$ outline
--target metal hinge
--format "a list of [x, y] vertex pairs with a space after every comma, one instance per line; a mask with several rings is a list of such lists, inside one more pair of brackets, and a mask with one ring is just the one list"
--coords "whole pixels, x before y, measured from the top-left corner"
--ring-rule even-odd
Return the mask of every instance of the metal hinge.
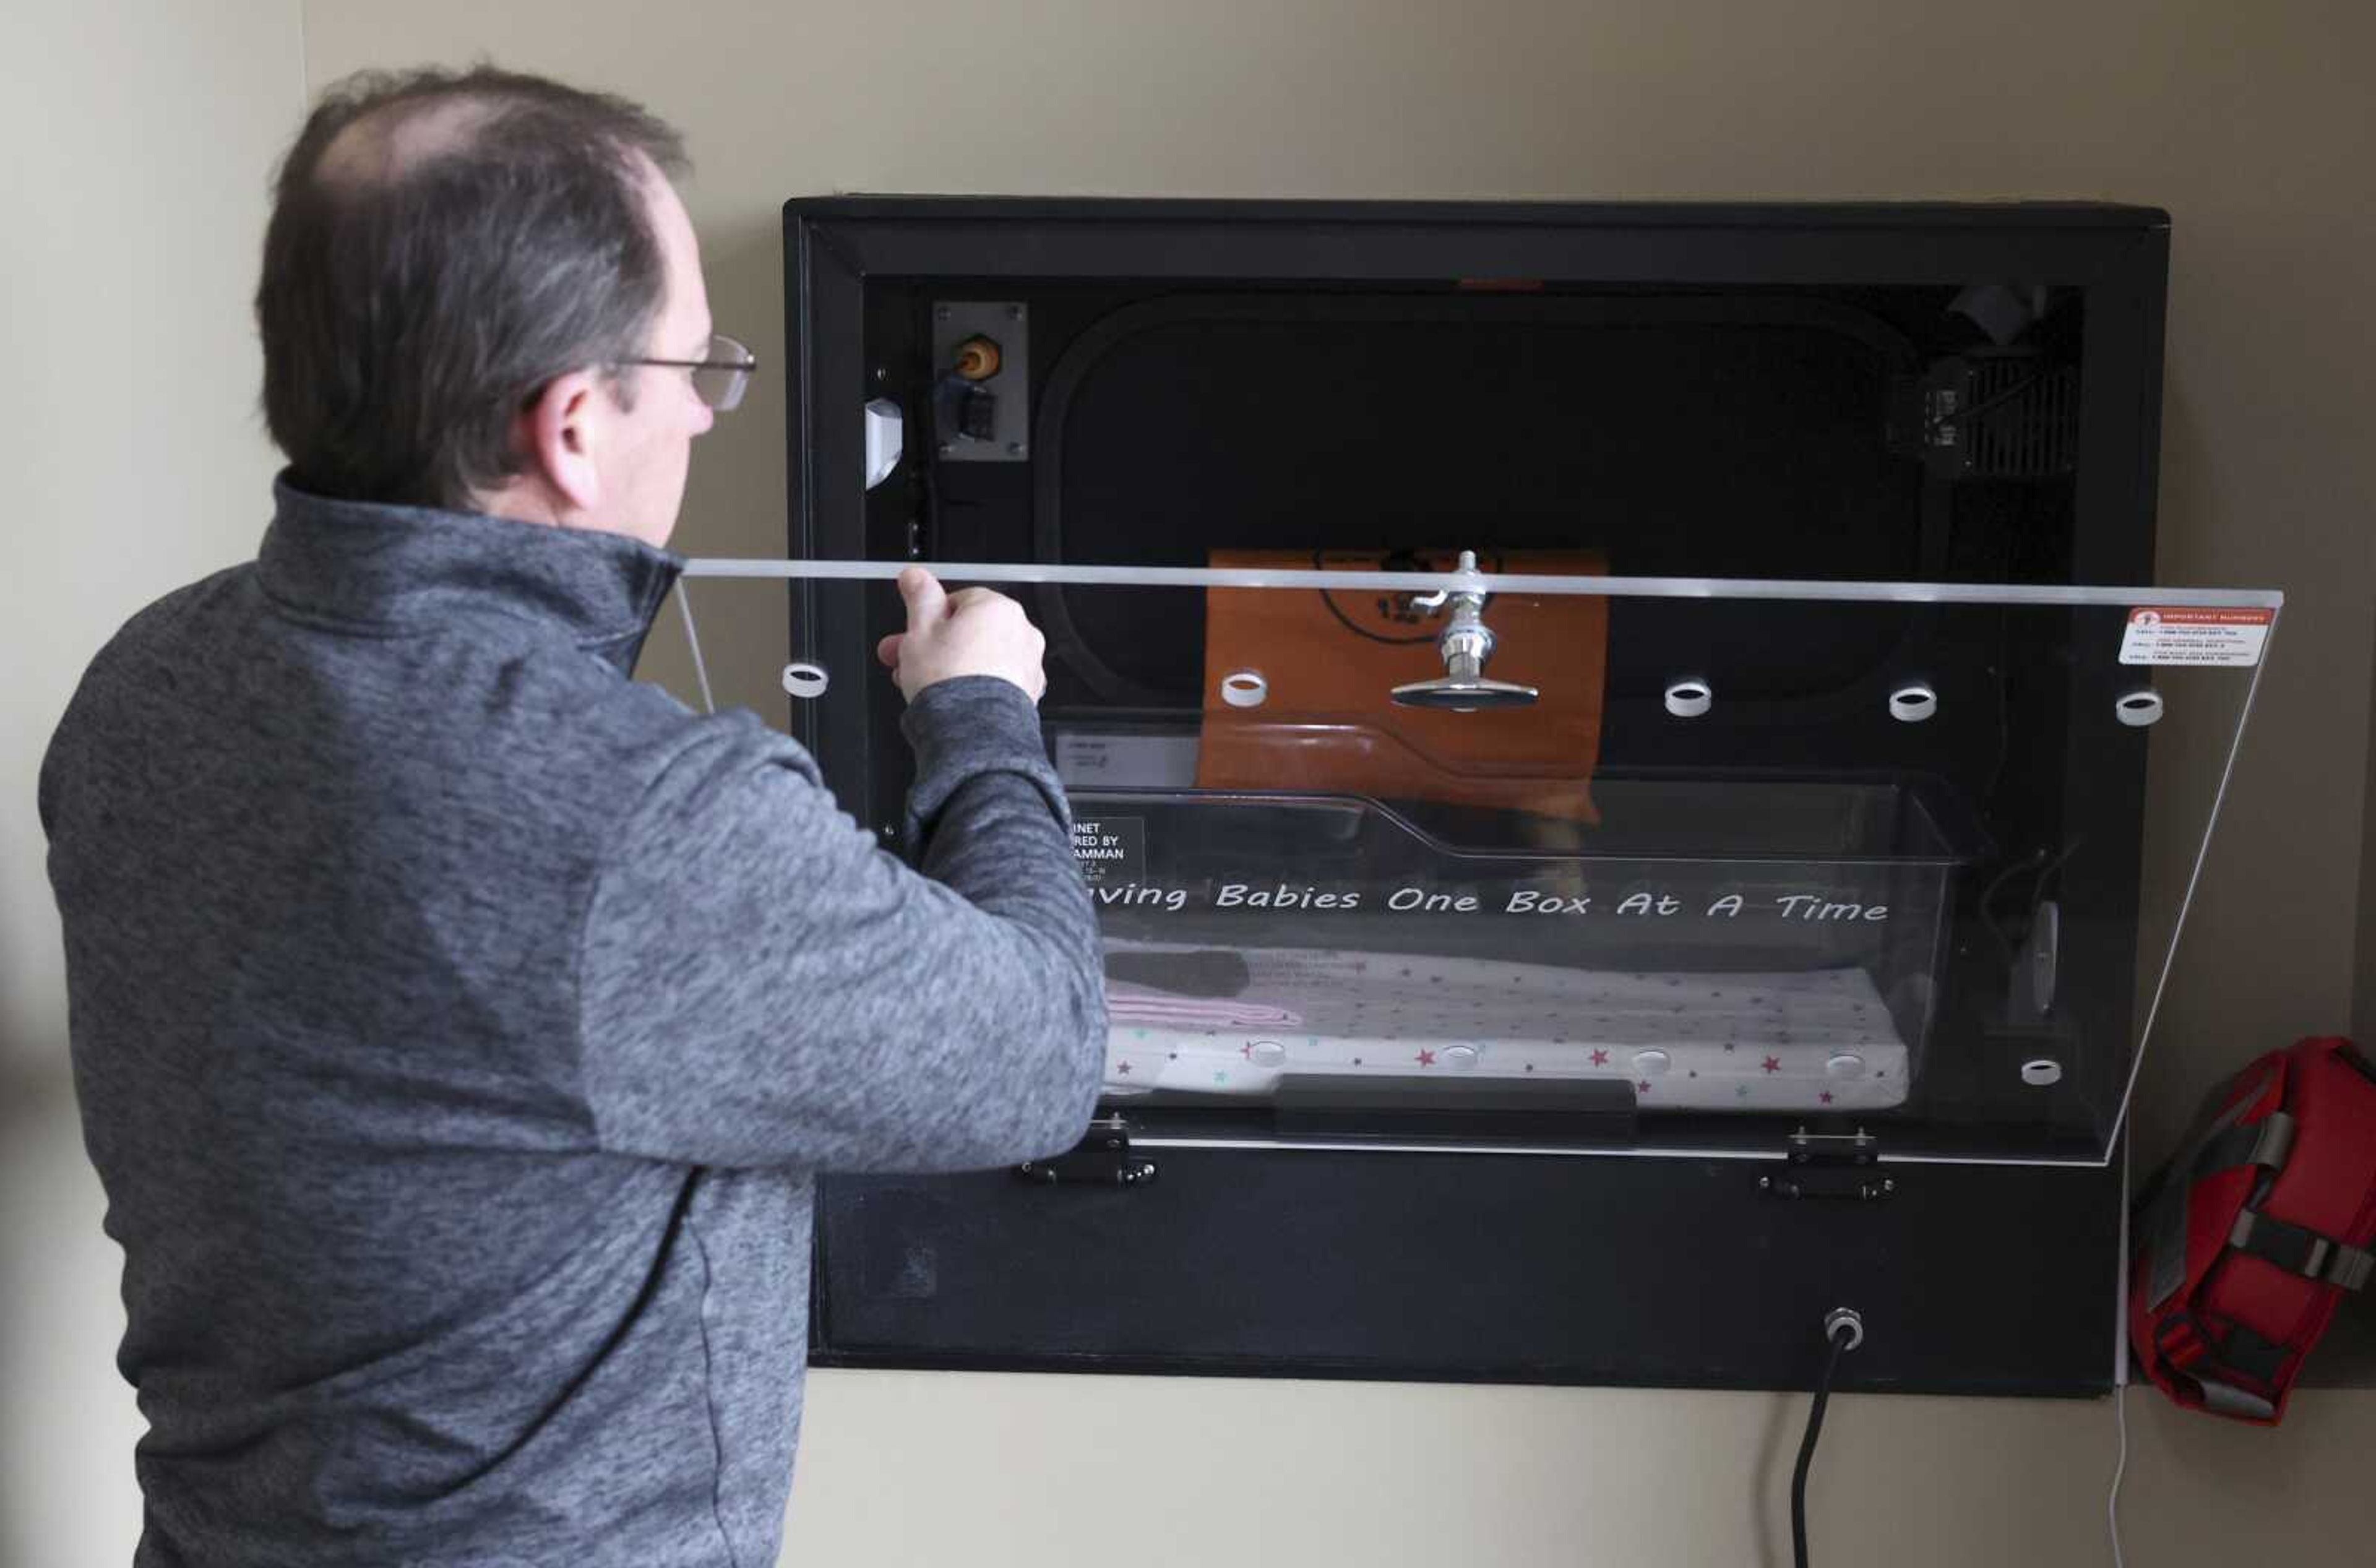
[[1132, 1151], [1127, 1125], [1119, 1114], [1094, 1120], [1083, 1140], [1072, 1150], [1048, 1159], [1025, 1162], [1016, 1169], [1018, 1179], [1047, 1184], [1136, 1185], [1151, 1181], [1157, 1173], [1156, 1162]]
[[1895, 1180], [1879, 1173], [1879, 1141], [1861, 1129], [1850, 1134], [1811, 1134], [1802, 1127], [1790, 1134], [1786, 1146], [1786, 1171], [1759, 1177], [1759, 1188], [1787, 1198], [1838, 1197], [1871, 1201], [1889, 1197], [1895, 1190]]

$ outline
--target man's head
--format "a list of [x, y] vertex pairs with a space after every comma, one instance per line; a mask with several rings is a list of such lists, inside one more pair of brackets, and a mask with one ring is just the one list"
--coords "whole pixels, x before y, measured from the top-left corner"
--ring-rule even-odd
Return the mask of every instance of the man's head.
[[682, 498], [690, 440], [712, 422], [686, 371], [632, 362], [708, 360], [711, 324], [692, 226], [669, 181], [686, 167], [678, 134], [626, 101], [484, 67], [468, 72], [355, 76], [333, 88], [315, 108], [280, 169], [255, 304], [265, 355], [264, 411], [302, 489], [343, 498], [446, 507], [666, 540]]

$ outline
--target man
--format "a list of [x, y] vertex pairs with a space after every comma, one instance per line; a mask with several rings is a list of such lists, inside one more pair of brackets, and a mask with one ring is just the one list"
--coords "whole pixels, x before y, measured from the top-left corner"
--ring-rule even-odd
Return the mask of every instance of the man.
[[290, 461], [259, 556], [142, 611], [96, 659], [51, 745], [40, 793], [68, 955], [73, 1054], [87, 1139], [125, 1257], [123, 1369], [150, 1425], [137, 1459], [147, 1503], [143, 1564], [549, 1563], [762, 1568], [774, 1562], [797, 1430], [814, 1170], [983, 1167], [1051, 1153], [1080, 1136], [1095, 1096], [1105, 1020], [1098, 937], [1037, 725], [1042, 642], [1013, 601], [904, 577], [909, 629], [880, 650], [908, 700], [920, 875], [838, 812], [803, 751], [746, 713], [705, 719], [625, 675], [680, 563], [666, 552], [694, 438], [738, 398], [748, 358], [713, 333], [672, 132], [627, 102], [488, 70], [350, 80], [315, 109], [280, 172], [257, 298], [268, 423]]

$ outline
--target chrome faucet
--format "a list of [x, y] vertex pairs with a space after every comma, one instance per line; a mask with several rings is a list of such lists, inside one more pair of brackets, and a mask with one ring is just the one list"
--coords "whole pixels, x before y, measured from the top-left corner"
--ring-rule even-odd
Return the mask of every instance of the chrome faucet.
[[1486, 597], [1472, 551], [1462, 551], [1452, 587], [1413, 598], [1413, 607], [1432, 612], [1448, 608], [1449, 617], [1437, 647], [1448, 672], [1443, 677], [1396, 686], [1391, 695], [1398, 705], [1461, 711], [1529, 706], [1539, 700], [1538, 688], [1487, 678], [1481, 672], [1495, 646], [1495, 636], [1481, 618]]

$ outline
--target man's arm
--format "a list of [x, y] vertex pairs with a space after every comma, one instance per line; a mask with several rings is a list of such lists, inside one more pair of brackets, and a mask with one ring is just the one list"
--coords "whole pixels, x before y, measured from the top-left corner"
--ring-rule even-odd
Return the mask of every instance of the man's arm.
[[[1045, 760], [1032, 698], [1011, 677], [943, 675], [916, 694], [903, 725], [919, 757], [909, 830], [923, 842], [922, 875], [903, 866], [836, 806], [799, 747], [772, 736], [754, 748], [752, 726], [718, 725], [656, 783], [636, 813], [589, 907], [581, 974], [581, 1062], [601, 1141], [624, 1152], [708, 1164], [799, 1163], [836, 1169], [963, 1170], [1057, 1153], [1078, 1139], [1094, 1105], [1106, 1040], [1101, 953], [1094, 914], [1072, 857], [1063, 791]], [[919, 645], [897, 660], [906, 675], [926, 654]]]

